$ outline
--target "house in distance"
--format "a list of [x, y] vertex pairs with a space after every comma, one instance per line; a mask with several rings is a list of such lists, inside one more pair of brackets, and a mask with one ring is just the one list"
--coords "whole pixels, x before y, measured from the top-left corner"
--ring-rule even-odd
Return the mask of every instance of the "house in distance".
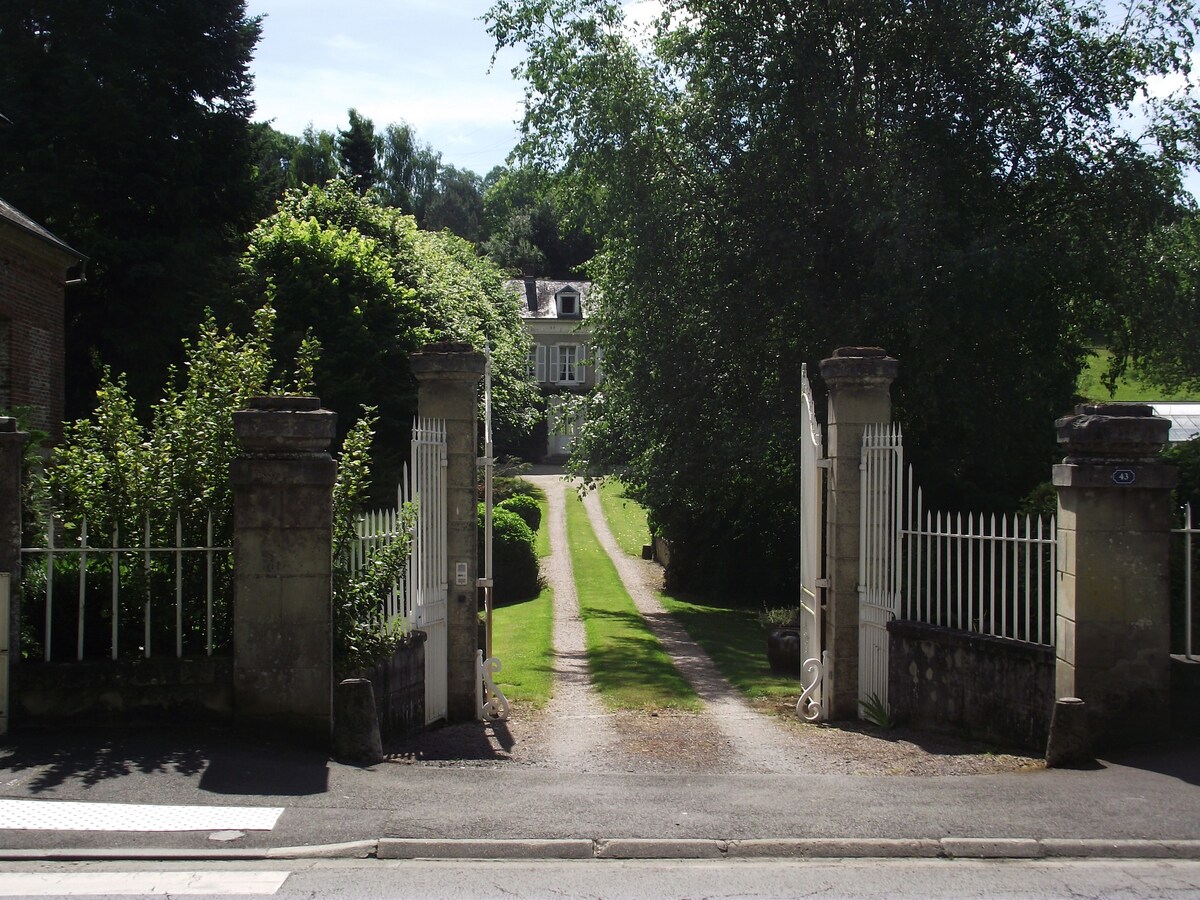
[[520, 295], [522, 321], [534, 341], [528, 359], [528, 372], [536, 381], [546, 401], [545, 444], [537, 448], [546, 460], [560, 460], [569, 455], [581, 423], [578, 417], [565, 411], [564, 403], [570, 396], [586, 394], [603, 378], [597, 360], [589, 352], [591, 335], [587, 319], [592, 283], [582, 280], [555, 280], [526, 277], [508, 282], [509, 288]]

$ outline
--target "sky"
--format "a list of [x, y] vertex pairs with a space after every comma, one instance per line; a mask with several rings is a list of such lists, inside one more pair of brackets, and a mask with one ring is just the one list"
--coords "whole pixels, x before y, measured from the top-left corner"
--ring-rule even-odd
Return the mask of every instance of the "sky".
[[524, 88], [509, 73], [517, 57], [508, 50], [492, 65], [493, 43], [481, 20], [491, 0], [247, 0], [248, 15], [263, 15], [262, 33], [251, 68], [254, 76], [255, 121], [271, 120], [277, 130], [299, 136], [306, 126], [333, 132], [346, 126], [349, 107], [373, 120], [377, 132], [402, 120], [415, 128], [419, 140], [441, 152], [443, 163], [485, 174], [502, 163], [516, 142]]

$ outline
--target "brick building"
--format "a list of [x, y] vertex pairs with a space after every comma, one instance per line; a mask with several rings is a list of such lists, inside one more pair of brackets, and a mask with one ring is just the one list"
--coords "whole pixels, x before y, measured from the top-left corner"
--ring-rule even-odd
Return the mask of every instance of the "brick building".
[[83, 262], [85, 257], [0, 198], [0, 412], [24, 408], [28, 410], [27, 426], [46, 430], [54, 441], [60, 437], [64, 410], [64, 289], [67, 269]]

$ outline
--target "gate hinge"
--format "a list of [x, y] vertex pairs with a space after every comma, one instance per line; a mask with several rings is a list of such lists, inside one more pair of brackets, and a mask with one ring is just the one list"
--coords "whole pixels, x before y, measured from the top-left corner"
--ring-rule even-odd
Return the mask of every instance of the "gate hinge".
[[830, 582], [828, 578], [819, 578], [815, 580], [815, 585], [817, 588], [828, 589], [830, 585]]
[[494, 465], [494, 458], [487, 456], [481, 456], [477, 458], [477, 466], [483, 466]]
[[477, 587], [486, 588], [490, 588], [494, 587], [493, 579], [481, 577], [477, 579]]
[[828, 469], [832, 468], [832, 459], [827, 457], [823, 457], [815, 461], [818, 468]]

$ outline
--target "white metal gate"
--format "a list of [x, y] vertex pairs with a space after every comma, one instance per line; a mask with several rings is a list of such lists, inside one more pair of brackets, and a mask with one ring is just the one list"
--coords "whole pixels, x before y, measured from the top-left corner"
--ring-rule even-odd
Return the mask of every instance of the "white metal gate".
[[406, 592], [411, 604], [411, 625], [427, 634], [425, 646], [426, 724], [447, 716], [447, 602], [448, 598], [447, 563], [446, 429], [444, 420], [419, 417], [414, 424], [412, 442], [412, 473], [417, 514]]
[[814, 404], [806, 366], [802, 366], [802, 393], [803, 415], [801, 443], [800, 493], [801, 675], [804, 689], [796, 708], [798, 715], [811, 722], [823, 719], [822, 696], [823, 673], [821, 596], [819, 592], [827, 583], [822, 576], [822, 550], [824, 483], [823, 471], [827, 464], [823, 454], [822, 432], [816, 418]]
[[900, 540], [902, 497], [903, 449], [900, 426], [893, 424], [867, 425], [863, 434], [860, 495], [859, 610], [859, 689], [860, 713], [871, 707], [886, 713], [888, 706], [888, 642], [887, 623], [898, 616], [900, 605], [901, 589]]

